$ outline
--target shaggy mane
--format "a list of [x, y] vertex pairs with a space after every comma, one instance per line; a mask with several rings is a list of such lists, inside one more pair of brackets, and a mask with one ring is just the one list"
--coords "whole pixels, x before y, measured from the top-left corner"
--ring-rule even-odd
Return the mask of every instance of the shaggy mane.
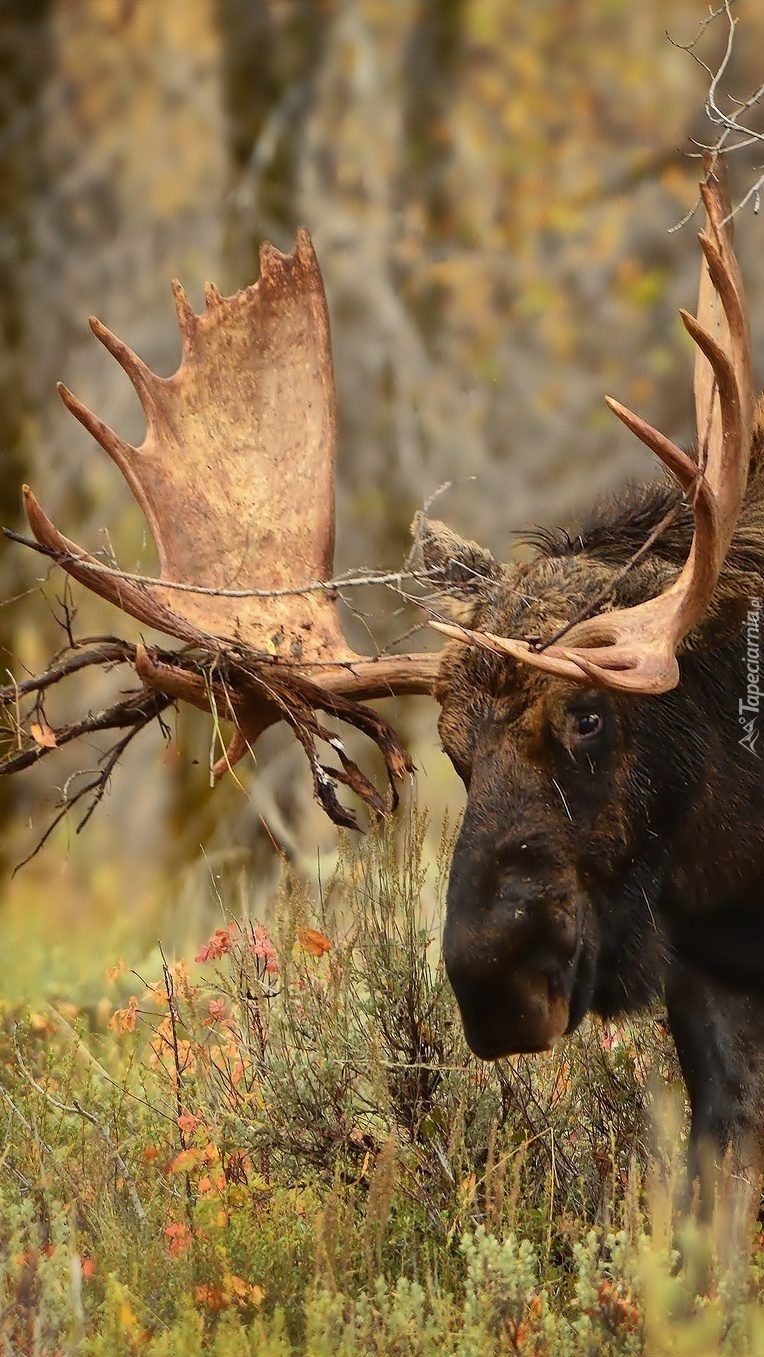
[[[519, 534], [521, 540], [533, 546], [540, 556], [552, 559], [586, 555], [617, 568], [626, 564], [673, 507], [679, 506], [679, 512], [653, 544], [651, 555], [682, 568], [691, 547], [693, 528], [692, 513], [675, 482], [665, 476], [652, 482], [627, 484], [620, 492], [597, 501], [579, 528], [536, 528]], [[764, 574], [764, 400], [762, 396], [756, 411], [752, 441], [751, 463], [746, 497], [728, 559], [730, 565]]]

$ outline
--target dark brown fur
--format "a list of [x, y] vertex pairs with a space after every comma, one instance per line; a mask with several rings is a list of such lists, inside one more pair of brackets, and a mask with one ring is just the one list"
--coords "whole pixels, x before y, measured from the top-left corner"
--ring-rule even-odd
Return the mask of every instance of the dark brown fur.
[[[691, 1103], [693, 1156], [706, 1144], [718, 1155], [730, 1147], [738, 1165], [759, 1162], [764, 1108], [764, 701], [761, 752], [742, 747], [739, 702], [746, 694], [746, 626], [751, 600], [764, 600], [764, 401], [757, 412], [752, 465], [744, 510], [708, 616], [682, 646], [680, 686], [663, 696], [635, 697], [580, 687], [505, 658], [453, 643], [444, 657], [439, 688], [442, 742], [469, 791], [450, 876], [444, 950], [469, 1042], [484, 1057], [546, 1048], [591, 1010], [608, 1018], [634, 1011], [663, 992]], [[536, 554], [531, 562], [502, 568], [472, 543], [461, 543], [438, 525], [425, 526], [424, 557], [444, 578], [444, 608], [469, 625], [513, 637], [548, 639], [617, 574], [673, 504], [678, 515], [646, 559], [617, 583], [606, 607], [626, 607], [659, 592], [678, 573], [691, 547], [692, 515], [670, 483], [661, 480], [599, 507], [580, 531], [532, 533]]]

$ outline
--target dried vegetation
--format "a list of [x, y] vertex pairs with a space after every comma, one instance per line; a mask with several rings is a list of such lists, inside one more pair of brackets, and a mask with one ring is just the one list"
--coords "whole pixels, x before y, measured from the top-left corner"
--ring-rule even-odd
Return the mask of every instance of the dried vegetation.
[[724, 1215], [703, 1235], [678, 1225], [682, 1151], [681, 1106], [664, 1095], [658, 1133], [648, 1119], [655, 1088], [673, 1085], [677, 1073], [658, 1013], [622, 1030], [591, 1023], [552, 1055], [486, 1066], [469, 1057], [440, 964], [432, 922], [422, 901], [437, 909], [442, 888], [423, 862], [424, 824], [414, 817], [402, 842], [377, 837], [361, 854], [346, 845], [339, 867], [316, 900], [287, 875], [271, 932], [247, 916], [227, 885], [216, 895], [217, 926], [186, 963], [157, 953], [134, 971], [115, 963], [90, 1011], [52, 1003], [4, 1009], [0, 1087], [5, 1132], [0, 1197], [0, 1269], [4, 1290], [0, 1343], [13, 1354], [312, 1354], [522, 1354], [755, 1353], [763, 1337], [758, 1259], [724, 1258]]

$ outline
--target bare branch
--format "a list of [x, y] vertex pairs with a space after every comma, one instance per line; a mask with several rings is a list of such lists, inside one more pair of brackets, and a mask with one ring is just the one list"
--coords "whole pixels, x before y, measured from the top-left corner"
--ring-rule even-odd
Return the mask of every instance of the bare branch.
[[[73, 653], [64, 659], [55, 658], [50, 668], [37, 676], [0, 687], [0, 705], [33, 692], [40, 693], [70, 675], [88, 667], [99, 666], [107, 667], [122, 663], [134, 663], [136, 647], [118, 638], [105, 637], [101, 638], [88, 638], [78, 642], [74, 641], [71, 646]], [[91, 650], [84, 648], [92, 644], [97, 647]]]
[[[76, 828], [76, 833], [80, 833], [105, 795], [112, 772], [134, 738], [142, 730], [171, 703], [171, 699], [162, 699], [158, 694], [151, 694], [158, 709], [135, 725], [128, 733], [102, 756], [99, 769], [90, 781], [86, 783], [70, 797], [66, 789], [59, 809], [31, 852], [15, 866], [12, 876], [38, 854], [57, 826], [83, 798], [90, 796], [90, 802]], [[15, 771], [6, 765], [0, 766], [0, 773]]]
[[[342, 589], [375, 585], [388, 585], [399, 588], [404, 580], [420, 581], [428, 578], [427, 573], [415, 572], [405, 566], [401, 571], [391, 572], [369, 570], [361, 572], [348, 572], [325, 581], [311, 581], [294, 586], [276, 589], [236, 589], [207, 587], [190, 583], [170, 581], [122, 570], [117, 567], [90, 560], [85, 561], [71, 553], [57, 552], [10, 529], [4, 529], [4, 535], [10, 540], [49, 558], [57, 564], [76, 563], [79, 569], [95, 575], [112, 576], [129, 583], [207, 597], [230, 599], [268, 599], [301, 596], [313, 593], [325, 593], [331, 597]], [[428, 501], [426, 507], [447, 487], [443, 486]], [[413, 556], [410, 552], [407, 561]]]
[[[732, 14], [734, 0], [725, 0], [701, 24], [694, 38], [688, 43], [680, 43], [667, 34], [668, 41], [674, 46], [688, 52], [709, 78], [709, 87], [705, 102], [705, 112], [712, 128], [718, 129], [717, 134], [705, 142], [694, 140], [698, 156], [711, 154], [712, 162], [706, 177], [706, 183], [710, 182], [718, 157], [737, 153], [754, 145], [764, 146], [764, 131], [757, 130], [744, 118], [751, 110], [760, 106], [764, 97], [764, 81], [747, 98], [741, 100], [730, 94], [723, 96], [734, 106], [734, 111], [726, 112], [721, 106], [721, 88], [731, 62], [738, 20]], [[727, 19], [727, 35], [724, 51], [715, 72], [697, 53], [696, 46], [711, 24], [723, 16]], [[734, 218], [752, 199], [756, 213], [764, 180], [764, 170], [728, 214]], [[692, 207], [670, 231], [674, 232], [685, 225], [700, 204], [699, 196]], [[729, 217], [720, 224], [725, 226]]]

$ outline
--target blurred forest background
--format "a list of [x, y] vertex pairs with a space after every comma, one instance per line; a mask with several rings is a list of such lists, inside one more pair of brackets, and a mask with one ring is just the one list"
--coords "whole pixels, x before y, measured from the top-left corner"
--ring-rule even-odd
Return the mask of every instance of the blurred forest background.
[[[401, 565], [413, 513], [445, 480], [454, 482], [435, 513], [502, 554], [510, 550], [513, 528], [568, 520], [597, 493], [650, 470], [650, 460], [603, 408], [606, 391], [631, 404], [679, 442], [691, 442], [691, 349], [676, 316], [678, 305], [695, 306], [699, 219], [670, 234], [695, 199], [699, 162], [688, 157], [689, 137], [710, 138], [704, 109], [709, 77], [685, 49], [709, 14], [704, 0], [296, 0], [0, 0], [0, 500], [3, 525], [20, 528], [20, 485], [28, 480], [57, 525], [92, 551], [107, 548], [126, 570], [152, 570], [153, 546], [121, 476], [57, 402], [53, 382], [61, 378], [111, 425], [136, 442], [142, 437], [138, 404], [124, 375], [90, 335], [86, 316], [96, 313], [163, 375], [176, 367], [180, 349], [168, 282], [180, 276], [198, 308], [205, 278], [230, 291], [255, 279], [261, 240], [289, 249], [298, 224], [312, 231], [329, 299], [340, 407], [337, 567]], [[0, 782], [0, 822], [5, 903], [58, 932], [84, 927], [104, 909], [157, 927], [156, 902], [180, 919], [213, 876], [234, 867], [264, 899], [283, 851], [308, 876], [334, 852], [335, 832], [315, 805], [300, 751], [276, 731], [263, 740], [259, 768], [208, 792], [210, 722], [185, 716], [176, 720], [172, 744], [145, 736], [115, 775], [110, 795], [79, 840], [73, 824], [61, 825], [40, 856], [13, 879], [9, 870], [34, 847], [69, 779], [99, 754], [95, 748], [56, 752], [32, 772]], [[60, 642], [60, 573], [43, 582], [40, 559], [5, 541], [0, 546], [2, 669], [18, 676], [41, 669]], [[461, 807], [461, 787], [438, 748], [434, 705], [421, 699], [401, 705], [399, 723], [420, 768], [416, 794], [438, 820]], [[728, 94], [746, 99], [763, 79], [764, 5], [740, 0], [738, 33], [724, 85]], [[737, 236], [759, 355], [764, 326], [762, 225], [749, 206], [738, 219]], [[74, 588], [75, 632], [140, 631]], [[109, 680], [88, 677], [51, 700], [49, 719], [105, 702]], [[707, 26], [695, 50], [715, 69], [729, 34], [724, 14]], [[735, 157], [733, 187], [739, 199], [759, 173], [756, 147]], [[391, 602], [380, 594], [368, 600], [379, 638], [395, 634]]]

